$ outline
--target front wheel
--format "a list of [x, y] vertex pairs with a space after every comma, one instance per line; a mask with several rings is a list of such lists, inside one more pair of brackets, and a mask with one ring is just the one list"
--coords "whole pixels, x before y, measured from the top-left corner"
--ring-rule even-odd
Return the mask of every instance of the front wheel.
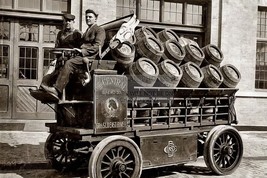
[[142, 156], [141, 152], [139, 148], [134, 141], [127, 137], [121, 136], [110, 136], [101, 141], [94, 149], [90, 158], [88, 167], [89, 173], [90, 178], [138, 178], [141, 176], [142, 166]]
[[243, 153], [243, 143], [241, 137], [236, 129], [230, 126], [225, 126], [223, 127], [218, 128], [220, 129], [215, 130], [206, 144], [207, 153], [205, 154], [204, 155], [207, 166], [215, 173], [221, 175], [225, 175], [230, 174], [235, 171], [238, 167], [241, 161]]

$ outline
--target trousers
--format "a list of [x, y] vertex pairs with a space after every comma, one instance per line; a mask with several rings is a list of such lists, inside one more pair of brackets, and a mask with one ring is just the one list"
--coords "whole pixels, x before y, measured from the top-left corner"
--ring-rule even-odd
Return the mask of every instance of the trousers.
[[[85, 65], [82, 59], [84, 59], [80, 56], [76, 56], [76, 57], [70, 59], [65, 62], [64, 66], [60, 69], [55, 83], [54, 86], [60, 93], [62, 93], [64, 88], [65, 88], [69, 81], [70, 75], [71, 74], [75, 72], [77, 70], [85, 67]], [[55, 77], [54, 75], [53, 77]]]

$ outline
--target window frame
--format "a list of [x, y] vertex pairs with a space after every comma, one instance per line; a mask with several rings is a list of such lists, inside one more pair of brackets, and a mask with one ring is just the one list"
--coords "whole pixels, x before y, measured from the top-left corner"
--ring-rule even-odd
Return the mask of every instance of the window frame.
[[[265, 20], [267, 20], [267, 7], [259, 6], [258, 5], [257, 25], [256, 45], [255, 68], [255, 80], [254, 78], [255, 83], [254, 88], [255, 86], [255, 90], [260, 91], [267, 91], [267, 77], [264, 76], [265, 73], [267, 73], [267, 69], [262, 70], [262, 68], [267, 68], [267, 64], [265, 61], [263, 67], [259, 65], [257, 65], [258, 62], [262, 60], [262, 59], [257, 57], [258, 55], [258, 49], [258, 45], [265, 44], [267, 49], [267, 22], [264, 24], [266, 28], [264, 37], [260, 37], [262, 36], [257, 34], [260, 33], [261, 33], [261, 26], [259, 26], [260, 22], [258, 22], [259, 18], [259, 12], [264, 11], [265, 13]], [[263, 50], [263, 55], [267, 54], [267, 50]], [[260, 88], [260, 82], [263, 82], [263, 88]], [[263, 61], [264, 60], [267, 60], [264, 55]], [[262, 73], [263, 75], [263, 76], [261, 75]]]
[[[148, 26], [155, 30], [155, 31], [159, 31], [168, 28], [166, 29], [171, 29], [177, 33], [178, 34], [187, 34], [197, 35], [197, 36], [201, 35], [201, 45], [204, 46], [204, 45], [209, 43], [210, 39], [210, 34], [209, 36], [211, 25], [211, 0], [158, 0], [156, 1], [160, 1], [160, 17], [159, 22], [151, 21], [147, 20], [143, 20], [139, 18], [141, 15], [141, 4], [140, 4], [142, 0], [135, 0], [136, 6], [136, 15], [140, 22], [137, 28], [140, 27], [144, 26]], [[183, 3], [183, 14], [182, 19], [183, 23], [181, 24], [163, 22], [164, 16], [164, 5], [163, 7], [164, 2], [168, 2]], [[186, 12], [186, 8], [187, 4], [198, 5], [202, 5], [202, 25], [194, 25], [186, 24], [185, 22], [187, 21], [185, 16]]]

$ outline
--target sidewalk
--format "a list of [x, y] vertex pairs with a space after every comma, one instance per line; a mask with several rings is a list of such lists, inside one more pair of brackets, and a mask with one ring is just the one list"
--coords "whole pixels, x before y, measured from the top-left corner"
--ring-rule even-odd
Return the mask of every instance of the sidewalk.
[[45, 141], [48, 135], [48, 132], [35, 132], [13, 131], [0, 131], [0, 148], [1, 152], [0, 163], [0, 170], [7, 169], [29, 168], [34, 168], [43, 167], [41, 168], [49, 167], [48, 163], [45, 158], [44, 153], [44, 147]]
[[[20, 169], [18, 168], [27, 169], [46, 168], [50, 168], [50, 166], [45, 158], [44, 153], [44, 146], [47, 136], [48, 138], [49, 133], [45, 131], [28, 131], [23, 130], [19, 131], [7, 130], [0, 130], [0, 155], [1, 153], [0, 162], [0, 170], [9, 169]], [[267, 127], [250, 127], [240, 126], [236, 128], [238, 128], [242, 137], [244, 144], [245, 149], [249, 143], [251, 139], [255, 141], [255, 140], [259, 140], [267, 146], [267, 138], [261, 138], [259, 133], [264, 133], [264, 135], [267, 135]], [[250, 156], [254, 154], [251, 152]]]

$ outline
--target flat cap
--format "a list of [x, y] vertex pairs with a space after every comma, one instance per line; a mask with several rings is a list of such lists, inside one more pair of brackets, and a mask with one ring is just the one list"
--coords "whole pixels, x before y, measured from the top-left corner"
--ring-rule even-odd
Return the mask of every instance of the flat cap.
[[98, 15], [95, 11], [91, 9], [87, 9], [85, 12], [86, 14], [89, 13], [93, 13], [97, 18]]
[[75, 18], [75, 16], [71, 14], [65, 14], [63, 15], [64, 19], [69, 20], [74, 20]]

